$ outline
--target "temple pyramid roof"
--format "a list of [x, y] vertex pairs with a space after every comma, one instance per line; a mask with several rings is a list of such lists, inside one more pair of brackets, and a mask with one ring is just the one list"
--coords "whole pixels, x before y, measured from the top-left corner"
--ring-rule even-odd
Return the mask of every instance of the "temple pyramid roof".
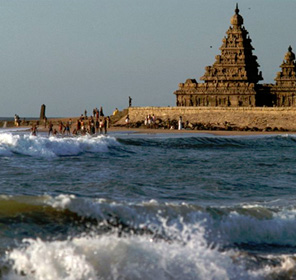
[[248, 31], [244, 28], [243, 23], [244, 22], [242, 17], [239, 13], [238, 5], [236, 5], [235, 14], [232, 16], [230, 21], [231, 25], [227, 31], [225, 36], [222, 41], [222, 45], [220, 48], [221, 54], [216, 56], [216, 62], [211, 66], [205, 67], [206, 72], [200, 79], [206, 82], [216, 81], [225, 82], [239, 82], [258, 83], [258, 81], [263, 79], [261, 72], [258, 71], [259, 64], [257, 62], [257, 57], [252, 53], [254, 49], [251, 44], [252, 41], [248, 35]]
[[290, 46], [289, 45], [288, 51], [285, 55], [283, 63], [280, 65], [281, 69], [281, 71], [277, 73], [277, 77], [275, 78], [276, 84], [276, 86], [281, 87], [287, 87], [296, 86], [296, 72], [295, 55], [292, 51], [292, 47]]

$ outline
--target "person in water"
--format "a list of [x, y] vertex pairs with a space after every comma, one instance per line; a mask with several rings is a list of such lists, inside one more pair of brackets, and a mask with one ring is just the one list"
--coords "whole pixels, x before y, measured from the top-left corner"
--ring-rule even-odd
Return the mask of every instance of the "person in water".
[[69, 136], [70, 134], [70, 125], [68, 121], [64, 127], [64, 129], [63, 133], [64, 133]]
[[103, 121], [104, 130], [104, 134], [107, 134], [107, 129], [108, 123], [107, 122], [107, 118], [105, 117]]
[[48, 136], [53, 135], [53, 125], [51, 121], [49, 123]]
[[104, 123], [103, 117], [101, 120], [100, 118], [99, 125], [99, 134], [103, 133]]
[[60, 121], [59, 126], [59, 132], [62, 136], [63, 133], [64, 125], [62, 121]]
[[32, 137], [33, 136], [37, 136], [37, 127], [34, 123], [34, 125], [32, 125], [31, 132]]

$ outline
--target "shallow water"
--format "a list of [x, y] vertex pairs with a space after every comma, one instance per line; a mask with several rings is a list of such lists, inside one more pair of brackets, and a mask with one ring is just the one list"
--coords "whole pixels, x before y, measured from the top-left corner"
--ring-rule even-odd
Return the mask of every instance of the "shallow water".
[[0, 195], [0, 266], [2, 279], [295, 279], [296, 243], [296, 170], [295, 135], [267, 136], [216, 136], [204, 134], [181, 135], [177, 134], [155, 135], [115, 133], [108, 136], [87, 137], [49, 138], [41, 134], [34, 138], [26, 132], [5, 131], [0, 133]]

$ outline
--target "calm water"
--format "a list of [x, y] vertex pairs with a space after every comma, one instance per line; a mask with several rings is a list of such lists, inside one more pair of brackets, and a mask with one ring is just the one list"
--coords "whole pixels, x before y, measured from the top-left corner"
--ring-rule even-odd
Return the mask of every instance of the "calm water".
[[26, 132], [0, 130], [0, 279], [9, 279], [201, 279], [296, 279], [296, 136], [291, 135], [263, 136], [213, 136], [209, 134], [165, 135], [111, 134], [107, 137], [49, 138], [41, 134], [34, 138]]

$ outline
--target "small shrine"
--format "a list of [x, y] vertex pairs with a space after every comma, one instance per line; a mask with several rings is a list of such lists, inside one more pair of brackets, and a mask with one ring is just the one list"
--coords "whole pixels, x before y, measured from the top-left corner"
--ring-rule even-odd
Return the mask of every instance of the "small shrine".
[[204, 83], [199, 83], [194, 79], [188, 79], [183, 83], [179, 83], [179, 88], [175, 93], [177, 106], [221, 106], [230, 107], [277, 106], [296, 106], [296, 80], [295, 57], [290, 46], [281, 67], [282, 71], [277, 74], [275, 85], [268, 85], [258, 84], [259, 81], [263, 80], [261, 71], [259, 71], [259, 65], [257, 62], [257, 58], [253, 53], [254, 49], [247, 31], [243, 25], [244, 21], [242, 17], [239, 13], [238, 5], [236, 4], [235, 14], [232, 16], [230, 21], [231, 25], [222, 41], [221, 54], [215, 57], [214, 65], [205, 67], [205, 73], [200, 79]]

